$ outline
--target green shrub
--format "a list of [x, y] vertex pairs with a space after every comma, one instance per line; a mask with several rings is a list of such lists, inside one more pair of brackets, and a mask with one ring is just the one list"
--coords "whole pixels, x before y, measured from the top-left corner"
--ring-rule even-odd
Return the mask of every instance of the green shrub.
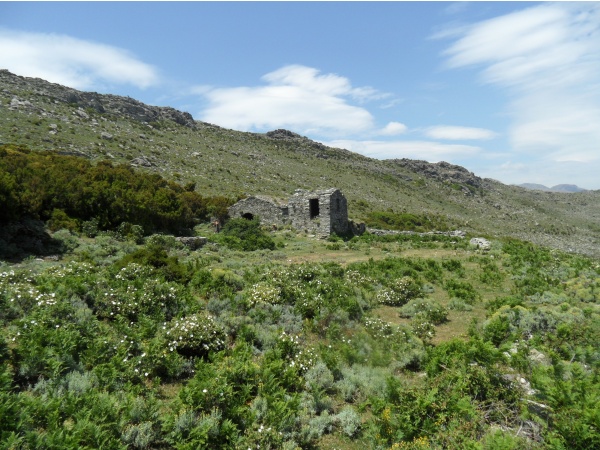
[[450, 298], [457, 298], [471, 305], [473, 305], [480, 297], [480, 295], [469, 282], [451, 279], [446, 282], [444, 286]]
[[180, 263], [177, 257], [173, 256], [169, 256], [166, 250], [162, 246], [154, 244], [149, 244], [125, 256], [115, 263], [115, 268], [122, 268], [130, 264], [136, 264], [153, 267], [169, 281], [188, 281], [190, 275], [186, 266]]
[[48, 228], [52, 231], [56, 231], [62, 229], [66, 229], [70, 231], [75, 231], [79, 229], [79, 224], [77, 220], [70, 217], [61, 209], [55, 208], [52, 212], [50, 218], [47, 223]]
[[411, 326], [414, 334], [423, 341], [424, 345], [430, 343], [434, 336], [436, 331], [434, 325], [431, 320], [426, 313], [422, 312], [418, 312], [411, 317]]
[[411, 318], [418, 314], [423, 314], [427, 319], [429, 321], [435, 325], [441, 324], [447, 320], [448, 310], [444, 307], [435, 301], [430, 299], [415, 299], [403, 306], [400, 310], [400, 317]]
[[360, 428], [361, 424], [361, 417], [352, 406], [345, 406], [339, 413], [334, 416], [334, 421], [344, 434], [350, 438], [354, 437], [358, 432]]
[[64, 252], [70, 252], [77, 248], [80, 245], [79, 240], [75, 234], [68, 230], [63, 228], [53, 233], [52, 238], [60, 242], [61, 250]]
[[248, 220], [243, 218], [230, 219], [224, 226], [219, 234], [214, 236], [213, 239], [222, 244], [232, 249], [245, 251], [266, 250], [275, 250], [275, 241], [261, 229], [259, 219]]
[[459, 311], [463, 312], [467, 311], [471, 311], [473, 310], [473, 306], [457, 298], [452, 298], [448, 304], [448, 309], [451, 310]]
[[451, 259], [447, 260], [443, 260], [442, 263], [442, 267], [447, 270], [451, 272], [455, 272], [460, 276], [464, 276], [464, 268], [460, 260], [454, 259]]

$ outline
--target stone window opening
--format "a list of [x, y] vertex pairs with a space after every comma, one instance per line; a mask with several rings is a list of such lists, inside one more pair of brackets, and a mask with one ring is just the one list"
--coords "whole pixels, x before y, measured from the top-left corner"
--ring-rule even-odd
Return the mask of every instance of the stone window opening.
[[252, 220], [254, 219], [254, 215], [251, 213], [243, 213], [241, 217], [247, 220]]
[[320, 212], [319, 205], [319, 200], [317, 199], [309, 199], [309, 203], [310, 219], [312, 219], [319, 216]]

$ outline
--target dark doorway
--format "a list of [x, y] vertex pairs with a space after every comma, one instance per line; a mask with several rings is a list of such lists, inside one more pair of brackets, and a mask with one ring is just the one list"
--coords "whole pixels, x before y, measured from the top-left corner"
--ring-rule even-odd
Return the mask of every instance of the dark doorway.
[[312, 219], [318, 216], [320, 212], [319, 207], [319, 200], [317, 199], [311, 199], [309, 200], [310, 218]]
[[253, 220], [254, 218], [253, 214], [251, 213], [246, 213], [242, 215], [242, 218], [249, 220]]

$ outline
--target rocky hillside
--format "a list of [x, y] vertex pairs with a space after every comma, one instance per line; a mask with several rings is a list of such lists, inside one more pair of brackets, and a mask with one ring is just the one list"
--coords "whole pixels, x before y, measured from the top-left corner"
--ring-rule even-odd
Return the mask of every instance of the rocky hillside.
[[376, 160], [342, 149], [331, 148], [287, 130], [277, 130], [264, 134], [240, 132], [197, 121], [190, 114], [166, 107], [149, 106], [128, 97], [82, 92], [38, 79], [20, 77], [0, 70], [0, 142], [23, 144], [34, 150], [52, 150], [81, 156], [94, 161], [105, 160], [137, 166], [141, 170], [155, 172], [181, 183], [194, 182], [197, 190], [208, 195], [243, 195], [260, 194], [285, 199], [296, 189], [340, 188], [349, 200], [349, 211], [353, 219], [362, 220], [369, 212], [390, 210], [418, 214], [443, 215], [458, 229], [487, 236], [512, 236], [561, 249], [600, 256], [600, 191], [569, 193], [543, 192], [505, 185], [494, 180], [480, 178], [462, 167], [442, 162], [434, 164], [406, 159]]

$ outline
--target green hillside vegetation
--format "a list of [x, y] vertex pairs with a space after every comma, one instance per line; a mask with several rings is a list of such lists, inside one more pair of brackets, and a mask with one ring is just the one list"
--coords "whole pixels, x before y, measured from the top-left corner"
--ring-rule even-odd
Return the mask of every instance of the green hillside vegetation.
[[230, 198], [261, 194], [285, 201], [297, 189], [339, 188], [348, 199], [351, 219], [368, 223], [370, 214], [378, 212], [414, 215], [420, 220], [441, 221], [448, 227], [491, 237], [514, 237], [563, 250], [600, 256], [600, 192], [560, 193], [533, 191], [480, 178], [461, 167], [408, 160], [377, 160], [344, 150], [325, 146], [293, 133], [280, 130], [265, 134], [240, 132], [197, 121], [171, 109], [146, 106], [129, 98], [81, 92], [37, 79], [19, 77], [0, 70], [0, 142], [25, 145], [32, 150], [55, 151], [88, 159], [92, 162], [108, 160], [115, 164], [135, 165], [141, 170], [159, 174], [182, 185], [193, 183], [201, 196], [224, 196]]
[[[266, 135], [237, 132], [198, 122], [174, 110], [149, 107], [131, 99], [76, 91], [0, 71], [0, 274], [0, 448], [13, 449], [257, 449], [600, 449], [600, 327], [599, 192], [561, 194], [530, 191], [479, 178], [456, 166], [405, 160], [379, 161], [323, 146], [282, 129]], [[426, 232], [463, 229], [467, 237], [436, 233], [347, 236], [321, 240], [286, 226], [275, 229], [261, 227], [259, 220], [232, 219], [217, 234], [209, 219], [226, 219], [227, 206], [245, 195], [264, 194], [285, 200], [296, 188], [340, 187], [349, 200], [349, 215], [377, 228]], [[191, 250], [177, 236], [206, 236], [206, 245]], [[470, 238], [484, 235], [492, 241], [488, 251], [469, 244]]]
[[318, 241], [289, 230], [258, 231], [275, 243], [275, 250], [240, 251], [229, 248], [204, 224], [196, 230], [208, 235], [210, 243], [192, 252], [169, 235], [151, 235], [139, 244], [106, 232], [91, 239], [63, 229], [53, 235], [71, 249], [59, 262], [33, 260], [0, 266], [0, 441], [5, 448], [353, 448], [591, 449], [600, 446], [600, 355], [599, 262], [514, 240], [494, 241], [489, 253], [468, 245], [468, 240], [436, 235], [361, 236], [347, 241]]
[[51, 229], [67, 228], [80, 231], [84, 222], [94, 219], [98, 230], [114, 230], [125, 221], [141, 226], [146, 234], [156, 231], [181, 232], [209, 219], [210, 212], [225, 218], [227, 207], [234, 202], [222, 197], [204, 198], [196, 192], [193, 184], [183, 187], [156, 174], [146, 174], [134, 171], [130, 166], [116, 165], [103, 161], [95, 165], [84, 159], [47, 152], [30, 152], [26, 148], [0, 144], [0, 207], [3, 212], [1, 219], [4, 223], [26, 217], [48, 221]]

